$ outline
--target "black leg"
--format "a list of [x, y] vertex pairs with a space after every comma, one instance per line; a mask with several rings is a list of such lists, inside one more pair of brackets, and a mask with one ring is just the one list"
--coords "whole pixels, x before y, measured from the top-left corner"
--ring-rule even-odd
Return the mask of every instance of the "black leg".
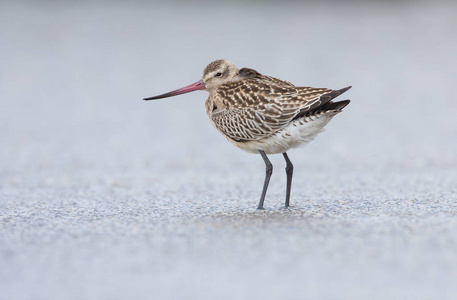
[[285, 168], [287, 176], [286, 198], [285, 203], [285, 207], [289, 207], [289, 203], [290, 197], [291, 188], [293, 172], [293, 165], [290, 160], [287, 154], [287, 153], [284, 152], [283, 155], [285, 159], [286, 163], [286, 168]]
[[264, 184], [261, 196], [258, 207], [258, 209], [263, 209], [263, 206], [265, 198], [266, 193], [269, 183], [273, 170], [273, 166], [266, 155], [264, 151], [260, 150], [259, 151], [259, 152], [263, 159], [265, 163], [266, 167], [266, 172]]

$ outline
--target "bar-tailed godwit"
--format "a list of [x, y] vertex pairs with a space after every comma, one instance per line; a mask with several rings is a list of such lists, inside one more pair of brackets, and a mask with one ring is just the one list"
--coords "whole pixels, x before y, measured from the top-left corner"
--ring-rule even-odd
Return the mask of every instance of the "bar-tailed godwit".
[[210, 93], [205, 103], [206, 112], [213, 125], [233, 144], [243, 150], [252, 153], [260, 153], [266, 165], [266, 173], [262, 192], [257, 209], [263, 209], [264, 200], [273, 169], [272, 165], [266, 154], [277, 154], [282, 153], [286, 162], [286, 168], [287, 180], [285, 206], [289, 206], [290, 195], [293, 171], [293, 166], [286, 152], [290, 149], [299, 147], [313, 140], [317, 135], [323, 131], [325, 125], [351, 101], [345, 100], [337, 102], [331, 100], [351, 88], [351, 86], [337, 90], [324, 88], [298, 87], [286, 81], [261, 74], [251, 68], [244, 68], [238, 69], [235, 64], [228, 60], [217, 60], [212, 62], [204, 69], [202, 79], [188, 86], [157, 96], [147, 98], [143, 100], [154, 100], [178, 95], [198, 90], [205, 90]]

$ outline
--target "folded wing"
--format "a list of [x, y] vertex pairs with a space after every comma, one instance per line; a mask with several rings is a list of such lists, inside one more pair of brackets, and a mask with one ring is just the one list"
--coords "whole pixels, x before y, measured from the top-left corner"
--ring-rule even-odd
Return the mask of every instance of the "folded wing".
[[324, 88], [296, 87], [286, 81], [262, 75], [252, 70], [256, 73], [247, 73], [243, 79], [220, 86], [215, 95], [218, 101], [223, 104], [222, 108], [213, 112], [211, 118], [216, 127], [224, 134], [235, 141], [244, 142], [265, 138], [286, 127], [292, 120], [318, 109], [348, 89], [334, 90]]

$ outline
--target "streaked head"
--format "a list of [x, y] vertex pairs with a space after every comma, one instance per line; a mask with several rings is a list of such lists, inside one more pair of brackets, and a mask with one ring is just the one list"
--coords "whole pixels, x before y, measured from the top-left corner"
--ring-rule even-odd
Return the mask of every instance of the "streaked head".
[[216, 89], [220, 85], [231, 81], [234, 76], [236, 76], [238, 69], [235, 64], [228, 60], [217, 60], [212, 62], [205, 68], [203, 73], [202, 80], [196, 82], [192, 84], [182, 88], [163, 94], [147, 98], [144, 98], [144, 100], [154, 100], [178, 95], [198, 90], [206, 90], [210, 92]]
[[233, 77], [238, 73], [238, 69], [234, 63], [229, 60], [222, 59], [218, 60], [212, 62], [204, 69], [202, 79], [206, 86], [206, 90], [210, 91], [215, 89], [222, 84], [226, 83], [231, 81]]

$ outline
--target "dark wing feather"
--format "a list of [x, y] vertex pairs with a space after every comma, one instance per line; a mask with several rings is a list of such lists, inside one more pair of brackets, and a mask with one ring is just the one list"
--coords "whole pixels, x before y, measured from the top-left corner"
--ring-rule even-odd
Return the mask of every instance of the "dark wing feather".
[[281, 85], [255, 78], [251, 78], [229, 83], [220, 86], [214, 96], [218, 98], [218, 102], [223, 103], [223, 108], [218, 110], [211, 114], [211, 118], [214, 124], [223, 134], [236, 141], [245, 141], [258, 140], [269, 136], [285, 127], [299, 114], [304, 114], [320, 107], [334, 98], [338, 91], [323, 88], [300, 87]]
[[[344, 102], [344, 104], [339, 102], [335, 103], [330, 101], [332, 100], [338, 96], [342, 94], [351, 88], [353, 86], [349, 86], [342, 89], [336, 90], [330, 90], [330, 92], [325, 94], [321, 95], [320, 99], [320, 102], [317, 102], [310, 107], [306, 107], [302, 108], [294, 118], [295, 119], [299, 118], [313, 111], [318, 109], [321, 110], [336, 110], [344, 108], [350, 102]], [[339, 103], [339, 105], [336, 104]]]

